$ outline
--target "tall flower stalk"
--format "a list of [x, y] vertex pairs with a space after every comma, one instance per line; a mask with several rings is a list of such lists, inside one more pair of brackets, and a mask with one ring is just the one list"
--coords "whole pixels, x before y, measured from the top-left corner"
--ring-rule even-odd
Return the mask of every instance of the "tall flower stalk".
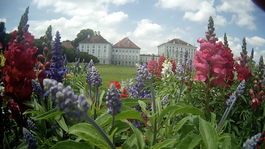
[[89, 97], [92, 101], [92, 94], [90, 93], [92, 93], [91, 89], [92, 85], [92, 77], [91, 79], [92, 72], [92, 68], [94, 65], [92, 58], [88, 64], [88, 70], [86, 76], [86, 82], [88, 83], [89, 91]]
[[225, 112], [222, 117], [216, 129], [216, 131], [218, 134], [221, 129], [231, 110], [234, 105], [235, 105], [236, 101], [238, 98], [239, 97], [244, 93], [245, 87], [245, 80], [243, 80], [237, 88], [236, 90], [230, 97], [226, 102], [226, 103], [228, 107], [227, 107]]
[[[121, 112], [120, 109], [122, 105], [122, 102], [120, 102], [120, 96], [122, 95], [120, 95], [118, 90], [114, 84], [112, 83], [111, 83], [108, 89], [107, 95], [106, 98], [106, 104], [108, 108], [107, 113], [112, 115], [112, 126], [114, 126], [115, 122], [115, 115]], [[113, 136], [113, 144], [115, 144], [115, 133]]]
[[62, 56], [62, 46], [60, 41], [60, 37], [61, 38], [59, 33], [57, 30], [55, 40], [52, 47], [53, 51], [52, 54], [53, 52], [52, 60], [52, 64], [49, 70], [50, 71], [44, 71], [51, 76], [50, 78], [55, 80], [59, 82], [62, 82], [63, 78], [63, 75], [70, 69], [68, 68], [63, 68], [63, 64], [64, 60]]
[[102, 83], [101, 84], [102, 80], [102, 77], [101, 79], [100, 74], [97, 69], [93, 66], [92, 65], [91, 72], [91, 77], [92, 85], [95, 86], [96, 90], [95, 93], [94, 104], [95, 102], [94, 115], [94, 119], [96, 119], [96, 108], [98, 107], [97, 103], [98, 104], [97, 100], [98, 96], [98, 89], [100, 85], [101, 87]]

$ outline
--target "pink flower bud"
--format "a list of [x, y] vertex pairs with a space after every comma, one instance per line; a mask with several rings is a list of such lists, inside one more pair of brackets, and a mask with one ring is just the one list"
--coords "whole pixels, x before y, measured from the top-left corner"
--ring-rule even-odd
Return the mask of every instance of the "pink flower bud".
[[254, 97], [254, 93], [252, 89], [251, 90], [250, 88], [249, 93], [251, 97], [252, 100]]
[[208, 40], [210, 37], [210, 36], [207, 32], [206, 37]]
[[251, 104], [253, 112], [259, 105], [259, 102], [257, 98], [253, 98], [255, 99], [252, 99]]
[[46, 62], [45, 66], [45, 70], [49, 70], [51, 63], [50, 62]]
[[257, 80], [254, 80], [253, 83], [256, 84], [257, 84]]
[[213, 33], [212, 36], [215, 37], [216, 35], [216, 33]]
[[41, 62], [42, 64], [45, 60], [43, 56], [44, 55], [38, 55], [37, 58], [37, 60]]
[[48, 48], [46, 47], [44, 47], [43, 54], [43, 55], [47, 56], [48, 52]]
[[258, 91], [258, 85], [256, 83], [254, 86], [255, 91]]
[[191, 87], [189, 86], [186, 88], [189, 90], [191, 90]]
[[260, 94], [259, 92], [258, 97], [259, 101], [262, 101], [264, 99], [261, 97], [264, 97], [264, 92], [262, 91], [260, 91]]
[[187, 86], [188, 83], [189, 82], [185, 80], [184, 82]]
[[39, 70], [43, 69], [43, 64], [41, 63], [39, 63], [38, 68]]

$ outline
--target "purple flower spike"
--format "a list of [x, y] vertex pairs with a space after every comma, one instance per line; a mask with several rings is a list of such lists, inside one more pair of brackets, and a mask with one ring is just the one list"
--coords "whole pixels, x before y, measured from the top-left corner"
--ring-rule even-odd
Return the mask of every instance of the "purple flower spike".
[[116, 115], [120, 113], [121, 112], [120, 109], [122, 105], [122, 102], [120, 100], [120, 95], [118, 90], [114, 84], [112, 83], [111, 83], [108, 89], [107, 95], [106, 98], [106, 104], [108, 108], [107, 113], [112, 115]]
[[100, 74], [97, 69], [93, 66], [92, 65], [91, 72], [91, 79], [93, 86], [98, 87], [102, 85], [102, 82], [101, 84], [102, 81], [102, 77], [101, 79]]

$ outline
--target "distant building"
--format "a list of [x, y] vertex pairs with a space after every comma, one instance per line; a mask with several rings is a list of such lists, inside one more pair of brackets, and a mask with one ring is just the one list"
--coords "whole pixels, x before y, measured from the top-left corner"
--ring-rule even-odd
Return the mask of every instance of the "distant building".
[[62, 46], [69, 49], [76, 49], [72, 46], [71, 42], [62, 42]]
[[140, 62], [140, 48], [127, 37], [126, 37], [114, 45], [112, 47], [112, 64], [119, 65], [123, 65], [134, 66], [135, 64]]
[[188, 53], [188, 62], [191, 58], [191, 60], [194, 60], [195, 50], [196, 52], [197, 47], [194, 46], [184, 41], [175, 38], [171, 40], [166, 43], [164, 43], [158, 46], [158, 55], [160, 56], [164, 55], [166, 58], [168, 54], [170, 59], [174, 59], [176, 63], [183, 63], [184, 61], [184, 54], [187, 49]]
[[110, 43], [105, 39], [101, 36], [99, 31], [97, 32], [95, 31], [94, 35], [90, 36], [90, 35], [87, 36], [89, 37], [83, 40], [84, 41], [79, 42], [79, 50], [82, 52], [86, 52], [89, 54], [94, 56], [98, 58], [100, 62], [98, 63], [103, 64], [111, 64], [112, 47], [111, 43]]
[[[90, 36], [90, 35], [85, 39], [79, 43], [79, 50], [82, 52], [86, 52], [89, 54], [93, 55], [98, 58], [101, 64], [107, 64], [122, 65], [133, 66], [137, 63], [147, 63], [151, 60], [152, 56], [151, 54], [140, 54], [141, 48], [138, 46], [127, 37], [124, 38], [115, 44], [113, 45], [101, 36], [99, 31], [95, 31], [94, 35]], [[186, 42], [179, 39], [172, 39], [172, 40], [162, 44], [158, 46], [158, 55], [154, 55], [154, 60], [158, 62], [159, 57], [163, 55], [166, 57], [168, 53], [170, 59], [174, 59], [178, 63], [184, 63], [184, 53], [187, 49], [188, 53], [188, 60], [193, 59], [196, 49], [198, 48]]]
[[[140, 54], [140, 62], [143, 63], [150, 63], [148, 62], [152, 59], [153, 55], [151, 54]], [[154, 55], [154, 59], [157, 63], [160, 56], [158, 55]]]

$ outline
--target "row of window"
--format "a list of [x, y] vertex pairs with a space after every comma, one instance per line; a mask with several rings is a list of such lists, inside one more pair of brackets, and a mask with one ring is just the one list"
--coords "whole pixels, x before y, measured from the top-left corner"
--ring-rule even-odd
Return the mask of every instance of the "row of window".
[[136, 64], [134, 62], [130, 62], [118, 61], [112, 61], [112, 64], [117, 65], [125, 65], [134, 66]]
[[[102, 45], [95, 46], [97, 45], [92, 45], [93, 48], [97, 47], [100, 48], [101, 46]], [[81, 48], [84, 48], [84, 44], [81, 44]], [[102, 46], [102, 47], [106, 48], [106, 45]], [[88, 45], [87, 48], [89, 48]]]
[[121, 52], [125, 53], [123, 52], [128, 53], [139, 53], [139, 51], [137, 50], [123, 50], [125, 49], [121, 50], [114, 50], [113, 48], [112, 52]]
[[[186, 51], [186, 50], [195, 52], [195, 49], [182, 48], [176, 47], [174, 48], [173, 46], [172, 49], [173, 53], [175, 48], [175, 50], [178, 50], [182, 51], [182, 50]], [[168, 49], [171, 53], [171, 47], [170, 45], [169, 49], [167, 45], [167, 51]]]
[[112, 59], [125, 59], [134, 60], [138, 60], [138, 56], [124, 55], [112, 55]]

